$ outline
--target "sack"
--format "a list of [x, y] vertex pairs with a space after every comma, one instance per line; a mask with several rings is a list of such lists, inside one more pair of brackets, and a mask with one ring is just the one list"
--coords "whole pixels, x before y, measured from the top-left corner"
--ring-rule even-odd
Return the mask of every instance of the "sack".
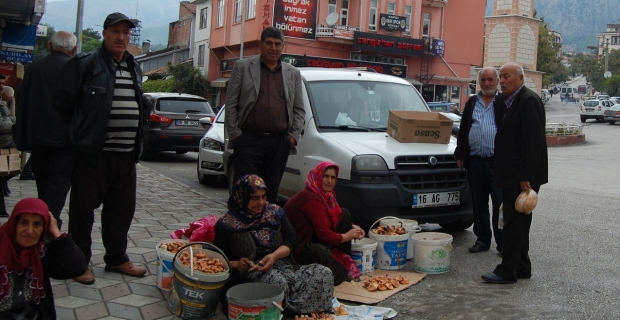
[[0, 151], [0, 177], [13, 177], [19, 175], [21, 172], [20, 156], [20, 152], [15, 148], [2, 148]]
[[349, 271], [349, 275], [353, 278], [357, 278], [361, 276], [361, 272], [360, 272], [358, 267], [355, 263], [350, 255], [346, 254], [340, 250], [336, 248], [332, 248], [332, 254], [335, 260], [339, 262], [342, 265]]
[[538, 198], [538, 194], [533, 190], [531, 189], [526, 191], [522, 191], [515, 202], [515, 207], [516, 211], [520, 213], [529, 214], [533, 211], [537, 204]]
[[211, 243], [214, 241], [215, 233], [215, 225], [219, 218], [214, 215], [209, 215], [190, 223], [189, 228], [180, 229], [170, 233], [171, 239], [188, 239], [192, 242], [207, 242]]

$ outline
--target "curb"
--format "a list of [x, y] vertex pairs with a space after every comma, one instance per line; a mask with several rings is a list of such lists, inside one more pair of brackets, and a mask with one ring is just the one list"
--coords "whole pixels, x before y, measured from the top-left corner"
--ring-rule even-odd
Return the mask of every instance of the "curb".
[[585, 135], [583, 134], [579, 134], [581, 135], [561, 136], [547, 136], [546, 139], [547, 145], [548, 147], [557, 146], [562, 146], [571, 145], [582, 144], [586, 142]]

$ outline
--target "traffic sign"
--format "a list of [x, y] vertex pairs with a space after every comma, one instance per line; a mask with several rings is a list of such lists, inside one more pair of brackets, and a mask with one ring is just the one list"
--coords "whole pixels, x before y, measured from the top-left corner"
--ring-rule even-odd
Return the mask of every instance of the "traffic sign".
[[612, 75], [613, 74], [609, 71], [607, 71], [604, 73], [604, 77], [607, 78], [611, 77]]

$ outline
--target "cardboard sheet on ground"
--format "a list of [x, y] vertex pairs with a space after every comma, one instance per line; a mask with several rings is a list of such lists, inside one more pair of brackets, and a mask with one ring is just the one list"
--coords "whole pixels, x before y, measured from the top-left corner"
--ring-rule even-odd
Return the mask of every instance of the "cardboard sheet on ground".
[[[337, 286], [334, 291], [334, 295], [337, 299], [363, 303], [372, 304], [378, 303], [397, 293], [406, 289], [420, 282], [427, 274], [421, 273], [403, 272], [395, 270], [383, 270], [379, 269], [363, 275], [360, 282], [344, 282]], [[399, 286], [399, 287], [392, 290], [378, 291], [370, 292], [363, 287], [363, 282], [370, 277], [375, 276], [385, 276], [386, 274], [390, 277], [403, 276], [409, 278], [409, 284]]]

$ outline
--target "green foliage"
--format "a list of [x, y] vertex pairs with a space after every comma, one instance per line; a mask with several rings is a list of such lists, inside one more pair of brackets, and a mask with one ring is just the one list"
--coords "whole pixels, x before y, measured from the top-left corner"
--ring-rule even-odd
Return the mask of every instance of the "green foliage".
[[35, 44], [33, 52], [34, 55], [33, 60], [35, 61], [45, 57], [50, 53], [48, 50], [47, 45], [50, 40], [51, 36], [55, 33], [54, 27], [44, 24], [42, 24], [47, 26], [47, 36], [43, 37], [36, 37], [35, 42]]
[[175, 92], [192, 94], [201, 96], [205, 96], [209, 94], [210, 88], [207, 81], [201, 73], [199, 69], [195, 68], [190, 64], [181, 64], [177, 65], [168, 65], [168, 72], [171, 74], [175, 81]]
[[102, 44], [102, 37], [99, 33], [99, 32], [91, 28], [87, 28], [82, 31], [82, 47], [81, 51], [84, 52], [88, 52], [99, 48]]
[[620, 95], [620, 75], [614, 75], [609, 78], [605, 79], [603, 87], [607, 94], [611, 96], [616, 96]]
[[542, 83], [544, 88], [553, 82], [557, 83], [565, 80], [569, 72], [562, 64], [561, 59], [558, 54], [560, 50], [560, 44], [553, 41], [553, 35], [549, 31], [548, 25], [541, 19], [539, 30], [539, 35], [537, 59], [537, 71], [545, 72]]
[[605, 80], [603, 76], [604, 72], [604, 61], [600, 61], [595, 55], [589, 55], [579, 54], [573, 58], [571, 63], [577, 73], [585, 74], [587, 82], [591, 83], [594, 88], [598, 91], [603, 90]]
[[159, 79], [157, 80], [149, 80], [145, 81], [142, 85], [144, 93], [145, 92], [175, 92], [175, 80], [173, 79]]

